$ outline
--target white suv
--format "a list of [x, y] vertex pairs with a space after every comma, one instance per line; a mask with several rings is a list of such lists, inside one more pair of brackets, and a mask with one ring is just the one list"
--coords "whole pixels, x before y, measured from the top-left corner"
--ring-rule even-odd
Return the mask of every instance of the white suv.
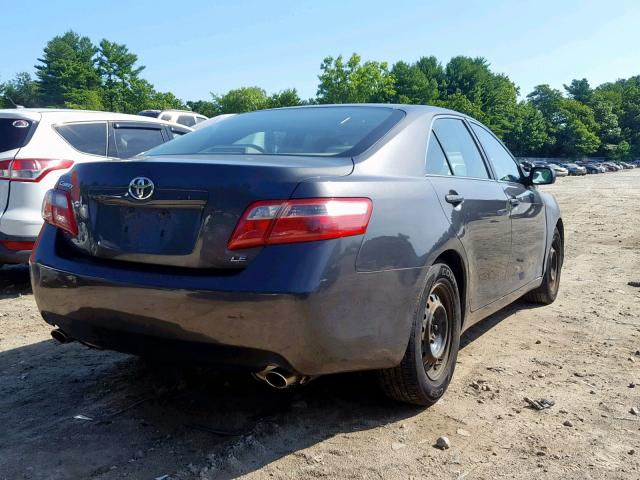
[[41, 205], [45, 192], [53, 187], [60, 176], [77, 163], [132, 157], [157, 145], [189, 132], [190, 128], [147, 117], [112, 113], [74, 110], [34, 109], [0, 109], [0, 265], [10, 263], [23, 263], [27, 261], [42, 224]]
[[191, 111], [177, 110], [145, 110], [138, 113], [140, 115], [155, 118], [166, 121], [179, 124], [190, 127], [192, 127], [208, 119], [208, 117]]

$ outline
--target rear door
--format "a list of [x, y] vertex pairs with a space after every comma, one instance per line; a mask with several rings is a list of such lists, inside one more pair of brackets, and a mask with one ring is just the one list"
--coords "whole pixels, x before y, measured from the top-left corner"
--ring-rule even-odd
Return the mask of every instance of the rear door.
[[111, 122], [109, 137], [109, 156], [123, 159], [133, 157], [152, 148], [170, 140], [162, 124], [157, 124], [149, 122], [134, 122], [127, 121], [123, 122]]
[[507, 199], [501, 185], [491, 177], [490, 170], [485, 163], [465, 121], [457, 117], [437, 117], [433, 124], [427, 154], [427, 174], [437, 192], [439, 199], [456, 235], [460, 238], [467, 255], [469, 271], [469, 293], [471, 310], [476, 310], [503, 296], [507, 287], [506, 275], [511, 253], [511, 229]]
[[8, 178], [8, 173], [9, 164], [19, 152], [20, 148], [27, 144], [35, 131], [40, 115], [28, 116], [19, 115], [19, 111], [16, 109], [16, 113], [10, 112], [6, 112], [0, 113], [0, 218], [6, 209], [8, 202], [10, 190], [10, 182]]
[[539, 193], [534, 186], [526, 186], [521, 172], [515, 160], [509, 152], [492, 133], [479, 124], [471, 123], [472, 127], [493, 167], [497, 179], [506, 194], [509, 203], [512, 235], [512, 243], [511, 256], [507, 276], [509, 290], [515, 290], [541, 276], [546, 244], [546, 221], [544, 205]]

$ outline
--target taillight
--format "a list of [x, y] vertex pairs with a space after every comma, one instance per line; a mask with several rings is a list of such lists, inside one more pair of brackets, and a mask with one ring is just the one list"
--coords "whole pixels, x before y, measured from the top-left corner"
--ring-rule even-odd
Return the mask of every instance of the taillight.
[[16, 159], [10, 160], [0, 161], [0, 179], [25, 182], [37, 182], [42, 180], [50, 171], [67, 169], [73, 166], [73, 161], [69, 160], [39, 159]]
[[78, 235], [78, 229], [70, 195], [64, 191], [52, 189], [48, 191], [45, 195], [42, 207], [42, 216], [45, 222], [62, 229], [74, 236]]
[[34, 245], [34, 241], [0, 241], [0, 245], [9, 250], [14, 251], [23, 251], [32, 250]]
[[280, 201], [261, 201], [251, 204], [243, 214], [228, 243], [228, 248], [231, 250], [276, 244], [303, 242], [332, 239], [349, 236], [365, 234], [372, 211], [372, 201], [367, 198], [315, 198]]
[[10, 177], [10, 166], [12, 161], [10, 160], [3, 160], [1, 161], [0, 162], [0, 179], [4, 180], [8, 180]]

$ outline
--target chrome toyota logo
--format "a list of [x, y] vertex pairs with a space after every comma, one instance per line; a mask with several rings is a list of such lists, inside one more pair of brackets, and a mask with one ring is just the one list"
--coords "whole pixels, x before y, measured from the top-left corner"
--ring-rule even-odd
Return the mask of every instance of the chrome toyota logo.
[[128, 191], [130, 196], [136, 199], [140, 200], [144, 200], [149, 198], [153, 195], [155, 187], [153, 181], [146, 177], [136, 177], [130, 182]]

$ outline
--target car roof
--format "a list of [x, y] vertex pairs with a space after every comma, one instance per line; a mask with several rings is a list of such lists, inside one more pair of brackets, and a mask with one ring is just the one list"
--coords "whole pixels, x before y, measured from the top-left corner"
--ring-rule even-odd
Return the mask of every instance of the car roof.
[[27, 118], [33, 120], [39, 120], [44, 117], [47, 121], [56, 122], [83, 121], [93, 121], [97, 120], [112, 121], [128, 121], [145, 122], [158, 124], [158, 123], [175, 127], [178, 126], [191, 130], [191, 128], [155, 118], [121, 113], [98, 111], [67, 109], [39, 108], [21, 108], [19, 109], [0, 109], [0, 117], [21, 118]]
[[301, 109], [304, 108], [321, 108], [344, 107], [381, 107], [402, 110], [408, 113], [421, 113], [444, 114], [454, 114], [458, 116], [462, 116], [473, 119], [463, 113], [440, 107], [428, 105], [374, 103], [346, 103], [344, 104], [304, 105], [278, 108], [273, 110]]

